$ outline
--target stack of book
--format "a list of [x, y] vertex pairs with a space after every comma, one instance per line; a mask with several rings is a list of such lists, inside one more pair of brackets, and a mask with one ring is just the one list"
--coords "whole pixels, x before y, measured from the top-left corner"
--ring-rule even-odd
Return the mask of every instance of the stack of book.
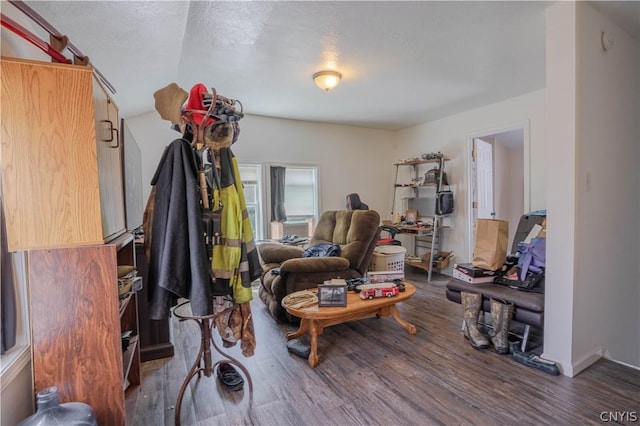
[[493, 282], [499, 271], [488, 270], [476, 267], [473, 267], [471, 263], [461, 263], [459, 264], [454, 264], [453, 273], [453, 277], [462, 281], [473, 284]]

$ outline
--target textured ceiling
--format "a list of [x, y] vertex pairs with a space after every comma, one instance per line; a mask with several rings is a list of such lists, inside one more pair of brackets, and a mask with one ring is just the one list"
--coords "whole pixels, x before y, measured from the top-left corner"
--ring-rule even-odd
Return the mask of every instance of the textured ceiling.
[[[114, 97], [124, 117], [130, 117], [153, 110], [153, 92], [171, 82], [176, 82], [188, 91], [196, 82], [215, 88], [222, 95], [240, 100], [248, 113], [260, 115], [388, 129], [397, 129], [432, 120], [545, 87], [545, 2], [456, 2], [356, 2], [300, 1], [296, 2], [116, 1], [49, 2], [27, 1], [28, 5], [38, 12], [80, 49], [118, 90]], [[313, 85], [311, 75], [321, 69], [336, 69], [343, 74], [342, 83], [327, 94]]]

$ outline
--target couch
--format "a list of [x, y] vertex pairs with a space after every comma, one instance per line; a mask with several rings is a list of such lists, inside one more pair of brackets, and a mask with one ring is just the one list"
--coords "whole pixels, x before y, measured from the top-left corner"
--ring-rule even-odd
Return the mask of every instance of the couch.
[[[514, 289], [501, 284], [492, 283], [472, 284], [453, 278], [446, 286], [446, 299], [461, 304], [461, 292], [480, 293], [483, 297], [483, 312], [491, 312], [490, 299], [493, 298], [508, 303], [513, 303], [514, 307], [512, 320], [524, 324], [521, 349], [525, 351], [531, 326], [541, 330], [544, 326], [544, 277], [538, 285], [537, 292], [530, 292]], [[516, 253], [518, 242], [523, 241], [535, 224], [540, 224], [546, 216], [527, 214], [522, 216], [515, 234], [511, 253]]]
[[258, 244], [258, 250], [263, 268], [259, 289], [259, 296], [272, 316], [279, 321], [294, 322], [298, 320], [288, 315], [281, 305], [281, 301], [286, 295], [301, 290], [313, 288], [327, 280], [336, 278], [351, 279], [365, 276], [372, 258], [376, 243], [380, 235], [380, 216], [375, 210], [357, 210], [351, 211], [343, 210], [341, 211], [326, 211], [321, 215], [315, 230], [309, 242], [309, 246], [325, 243], [338, 244], [341, 250], [340, 256], [328, 257], [302, 257], [304, 248], [271, 242]]

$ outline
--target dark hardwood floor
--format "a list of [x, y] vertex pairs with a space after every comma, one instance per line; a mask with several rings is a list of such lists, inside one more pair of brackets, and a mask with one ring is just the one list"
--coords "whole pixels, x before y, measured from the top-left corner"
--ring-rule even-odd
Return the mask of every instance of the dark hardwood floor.
[[[369, 318], [328, 328], [319, 338], [319, 367], [311, 369], [306, 360], [287, 352], [285, 333], [298, 328], [292, 325], [275, 323], [256, 294], [252, 306], [257, 345], [254, 357], [244, 358], [238, 345], [226, 351], [244, 364], [252, 377], [254, 392], [251, 404], [247, 384], [241, 392], [226, 392], [214, 376], [192, 379], [182, 403], [181, 425], [548, 425], [574, 425], [601, 424], [617, 415], [609, 424], [640, 424], [640, 371], [603, 359], [573, 378], [552, 375], [515, 362], [510, 355], [499, 355], [491, 350], [475, 351], [461, 335], [461, 306], [445, 299], [444, 290], [448, 277], [435, 275], [431, 283], [426, 283], [426, 273], [407, 270], [407, 279], [418, 287], [415, 296], [398, 306], [402, 317], [417, 327], [418, 333], [412, 336], [391, 318]], [[142, 380], [134, 424], [146, 426], [173, 425], [176, 400], [180, 387], [198, 352], [201, 332], [194, 321], [180, 322], [173, 318], [175, 357], [142, 363]], [[541, 352], [539, 344], [534, 337], [534, 351]]]

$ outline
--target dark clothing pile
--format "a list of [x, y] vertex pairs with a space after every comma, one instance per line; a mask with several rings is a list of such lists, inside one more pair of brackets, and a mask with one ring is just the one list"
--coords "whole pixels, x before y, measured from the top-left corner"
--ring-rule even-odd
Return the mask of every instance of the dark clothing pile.
[[211, 274], [202, 233], [202, 217], [200, 207], [200, 195], [196, 176], [194, 155], [189, 143], [186, 139], [176, 139], [165, 150], [152, 181], [154, 194], [147, 206], [146, 217], [151, 220], [151, 232], [146, 232], [146, 244], [150, 244], [148, 282], [150, 319], [160, 319], [167, 318], [171, 307], [176, 305], [178, 297], [190, 299], [193, 315], [202, 316], [212, 314], [210, 300], [212, 296], [229, 294], [229, 287], [212, 288]]
[[302, 257], [333, 257], [340, 256], [341, 252], [341, 248], [338, 244], [325, 243], [310, 246], [303, 251]]

